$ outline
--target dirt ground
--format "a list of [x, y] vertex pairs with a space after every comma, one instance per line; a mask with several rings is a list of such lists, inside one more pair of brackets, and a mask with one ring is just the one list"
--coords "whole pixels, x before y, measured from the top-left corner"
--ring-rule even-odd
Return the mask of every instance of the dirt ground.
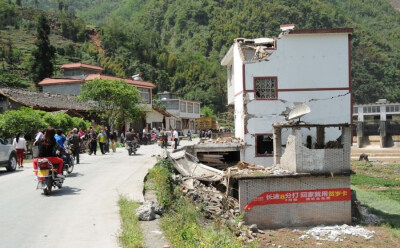
[[371, 226], [362, 226], [371, 231], [376, 231], [374, 236], [371, 240], [366, 240], [362, 237], [357, 237], [346, 235], [340, 237], [345, 240], [343, 242], [323, 241], [318, 241], [310, 235], [310, 239], [300, 240], [299, 237], [307, 232], [308, 228], [289, 229], [265, 230], [265, 234], [259, 234], [258, 237], [260, 241], [260, 247], [279, 247], [284, 248], [289, 247], [298, 248], [319, 247], [334, 248], [338, 247], [355, 248], [370, 248], [374, 247], [391, 248], [400, 247], [400, 239], [393, 236], [389, 229], [383, 227]]

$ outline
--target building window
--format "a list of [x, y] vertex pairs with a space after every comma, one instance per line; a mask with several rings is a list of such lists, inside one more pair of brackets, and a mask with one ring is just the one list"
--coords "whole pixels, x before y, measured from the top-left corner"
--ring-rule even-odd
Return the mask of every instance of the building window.
[[254, 82], [255, 96], [258, 99], [277, 99], [277, 77], [264, 77], [262, 78], [254, 78]]
[[193, 103], [188, 103], [187, 107], [188, 109], [188, 113], [193, 113]]
[[353, 114], [357, 114], [358, 112], [358, 107], [353, 107]]
[[194, 106], [194, 113], [199, 113], [200, 111], [200, 105], [197, 103], [195, 103]]
[[139, 88], [140, 93], [142, 100], [141, 102], [144, 103], [150, 103], [150, 91], [149, 89]]
[[256, 157], [261, 157], [272, 156], [273, 154], [273, 138], [272, 134], [256, 134]]
[[386, 112], [399, 112], [400, 109], [399, 108], [400, 106], [398, 105], [390, 105], [386, 106]]
[[186, 112], [186, 102], [181, 102], [180, 105], [180, 112]]
[[363, 112], [366, 113], [379, 113], [380, 111], [380, 106], [365, 106], [367, 107], [363, 107]]
[[165, 105], [167, 110], [179, 110], [179, 100], [168, 100], [166, 101], [162, 101], [162, 104]]

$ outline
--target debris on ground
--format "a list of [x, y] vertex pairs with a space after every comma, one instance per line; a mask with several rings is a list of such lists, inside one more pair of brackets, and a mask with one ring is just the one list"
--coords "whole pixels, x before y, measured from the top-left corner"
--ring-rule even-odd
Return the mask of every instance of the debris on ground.
[[263, 231], [257, 229], [257, 225], [245, 226], [243, 221], [236, 221], [240, 215], [240, 209], [238, 200], [221, 192], [211, 184], [207, 185], [195, 179], [186, 179], [184, 178], [181, 185], [183, 194], [196, 204], [202, 211], [207, 219], [219, 220], [231, 230], [239, 237], [248, 242], [253, 242], [256, 238], [258, 233], [263, 233]]
[[200, 140], [200, 144], [204, 143], [205, 144], [216, 144], [233, 143], [238, 143], [238, 144], [242, 142], [243, 141], [239, 138], [231, 137], [220, 137], [222, 138], [212, 139], [202, 139]]
[[136, 209], [135, 214], [141, 222], [142, 221], [149, 221], [160, 218], [160, 215], [162, 215], [164, 211], [162, 207], [158, 202], [154, 201], [148, 201], [144, 203], [140, 206], [140, 207]]
[[361, 206], [361, 214], [363, 218], [362, 223], [368, 225], [376, 225], [383, 221], [383, 218], [374, 214], [370, 213], [367, 207]]
[[244, 161], [241, 161], [236, 164], [236, 167], [227, 168], [229, 169], [224, 173], [228, 176], [250, 175], [254, 174], [255, 172], [259, 175], [260, 175], [264, 174], [265, 176], [280, 175], [292, 175], [297, 173], [289, 171], [277, 166], [265, 167], [261, 166], [253, 165]]
[[200, 180], [209, 181], [221, 181], [223, 178], [223, 171], [207, 166], [198, 162], [197, 158], [190, 154], [184, 151], [179, 151], [179, 152], [168, 154], [168, 157], [172, 160], [174, 167], [182, 176], [187, 177], [196, 178]]
[[318, 226], [311, 229], [298, 238], [302, 241], [310, 238], [310, 236], [314, 237], [316, 240], [323, 241], [327, 241], [342, 242], [344, 239], [343, 235], [350, 235], [359, 237], [363, 237], [367, 240], [373, 238], [375, 233], [374, 231], [370, 231], [357, 225], [358, 226], [351, 226], [344, 224], [343, 225], [327, 226]]

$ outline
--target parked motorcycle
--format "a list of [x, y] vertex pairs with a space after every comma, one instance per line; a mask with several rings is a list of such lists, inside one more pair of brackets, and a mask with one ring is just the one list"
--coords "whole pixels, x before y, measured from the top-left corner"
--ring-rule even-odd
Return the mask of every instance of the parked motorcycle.
[[64, 179], [62, 178], [58, 178], [57, 175], [57, 168], [46, 158], [40, 158], [42, 159], [38, 159], [37, 164], [37, 178], [38, 180], [37, 189], [43, 189], [43, 191], [45, 195], [49, 195], [52, 189], [52, 187], [58, 187], [59, 189], [62, 188], [62, 183], [63, 185]]
[[128, 151], [129, 157], [132, 153], [135, 154], [136, 154], [137, 148], [139, 148], [139, 144], [138, 146], [137, 142], [133, 141], [126, 141], [126, 148]]

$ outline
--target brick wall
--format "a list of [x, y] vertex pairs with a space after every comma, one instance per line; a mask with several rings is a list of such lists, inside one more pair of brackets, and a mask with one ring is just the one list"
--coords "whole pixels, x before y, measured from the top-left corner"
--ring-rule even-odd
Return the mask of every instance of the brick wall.
[[330, 177], [318, 176], [304, 176], [270, 177], [259, 179], [243, 179], [239, 181], [239, 197], [240, 209], [245, 215], [245, 220], [247, 224], [257, 224], [259, 227], [270, 228], [315, 225], [322, 224], [351, 224], [351, 201], [314, 202], [304, 203], [276, 204], [271, 205], [255, 206], [250, 210], [244, 210], [244, 207], [255, 198], [265, 192], [272, 192], [277, 191], [329, 189], [340, 188], [350, 188], [350, 176], [341, 176]]
[[350, 128], [346, 127], [342, 127], [342, 142], [343, 148], [327, 149], [308, 149], [302, 142], [302, 134], [300, 129], [293, 129], [293, 133], [288, 137], [285, 151], [280, 162], [280, 166], [288, 170], [299, 173], [340, 173], [350, 171], [350, 145], [351, 137]]

